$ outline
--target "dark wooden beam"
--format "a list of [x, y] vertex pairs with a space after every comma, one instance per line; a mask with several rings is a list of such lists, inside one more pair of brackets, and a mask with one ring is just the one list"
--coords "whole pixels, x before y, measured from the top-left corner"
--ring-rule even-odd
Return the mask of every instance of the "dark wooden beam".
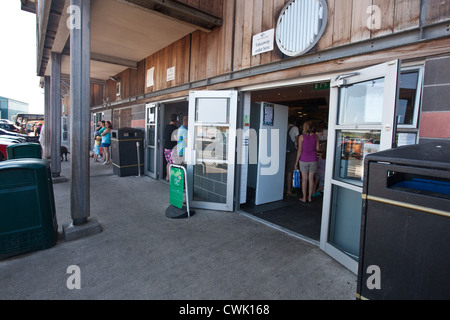
[[192, 24], [204, 29], [211, 30], [222, 25], [222, 18], [216, 16], [212, 14], [174, 0], [122, 0], [125, 2], [158, 12], [176, 19], [182, 21]]
[[48, 22], [49, 24], [50, 13], [52, 2], [51, 0], [44, 1], [38, 2], [37, 23], [38, 34], [37, 41], [38, 41], [37, 48], [38, 52], [37, 53], [38, 60], [37, 61], [37, 72], [39, 76], [44, 76], [45, 72], [42, 72], [43, 68], [45, 70], [43, 65], [45, 60], [49, 58], [46, 54], [44, 57], [44, 47], [46, 39], [47, 30]]
[[36, 12], [36, 3], [32, 1], [26, 0], [21, 0], [21, 10], [24, 11], [29, 12], [35, 14]]

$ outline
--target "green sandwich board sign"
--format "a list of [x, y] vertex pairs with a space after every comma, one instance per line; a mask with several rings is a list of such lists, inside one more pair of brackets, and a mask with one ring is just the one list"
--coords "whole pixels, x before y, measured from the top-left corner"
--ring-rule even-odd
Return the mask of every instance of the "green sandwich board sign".
[[183, 207], [184, 182], [185, 176], [184, 172], [185, 171], [180, 168], [175, 167], [171, 167], [170, 170], [170, 204], [180, 209], [184, 208]]

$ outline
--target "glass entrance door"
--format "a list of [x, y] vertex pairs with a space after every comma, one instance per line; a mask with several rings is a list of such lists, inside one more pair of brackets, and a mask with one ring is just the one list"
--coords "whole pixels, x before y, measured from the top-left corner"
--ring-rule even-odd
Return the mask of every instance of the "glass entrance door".
[[158, 108], [159, 108], [158, 104], [146, 104], [146, 135], [145, 158], [145, 171], [146, 175], [154, 179], [158, 179], [158, 163], [157, 159], [158, 151], [158, 138]]
[[187, 152], [185, 160], [188, 166], [188, 183], [190, 202], [194, 208], [228, 211], [234, 211], [234, 183], [235, 171], [237, 96], [237, 91], [196, 91], [189, 94], [189, 119]]
[[398, 91], [397, 81], [400, 70], [400, 61], [394, 61], [339, 76], [331, 83], [329, 130], [329, 141], [327, 153], [327, 168], [331, 168], [326, 173], [321, 240], [321, 248], [356, 274], [358, 265], [362, 202], [362, 192], [364, 172], [364, 159], [366, 155], [383, 150], [392, 148], [395, 134], [395, 111]]

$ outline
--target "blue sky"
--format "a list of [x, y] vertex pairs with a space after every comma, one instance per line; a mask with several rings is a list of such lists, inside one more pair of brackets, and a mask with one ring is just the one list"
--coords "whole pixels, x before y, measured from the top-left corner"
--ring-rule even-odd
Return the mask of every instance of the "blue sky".
[[44, 112], [44, 90], [38, 87], [40, 79], [37, 75], [36, 68], [36, 15], [20, 10], [20, 0], [0, 0], [0, 95], [12, 99], [28, 103], [30, 107], [30, 112]]

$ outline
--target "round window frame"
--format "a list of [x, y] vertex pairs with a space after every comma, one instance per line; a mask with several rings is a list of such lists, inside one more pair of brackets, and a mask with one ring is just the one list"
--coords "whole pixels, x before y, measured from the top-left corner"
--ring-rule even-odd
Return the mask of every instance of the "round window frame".
[[[277, 21], [277, 27], [275, 35], [276, 42], [277, 46], [282, 53], [287, 56], [292, 57], [297, 57], [307, 53], [319, 42], [323, 35], [325, 31], [326, 27], [328, 23], [328, 5], [326, 0], [314, 0], [319, 1], [323, 8], [323, 16], [322, 20], [323, 22], [317, 35], [311, 43], [304, 49], [302, 51], [294, 52], [286, 50], [281, 43], [278, 34], [278, 29], [279, 31], [281, 21], [284, 16], [284, 14], [294, 1], [305, 1], [303, 0], [290, 0], [282, 9]], [[305, 0], [308, 1], [310, 0]]]

